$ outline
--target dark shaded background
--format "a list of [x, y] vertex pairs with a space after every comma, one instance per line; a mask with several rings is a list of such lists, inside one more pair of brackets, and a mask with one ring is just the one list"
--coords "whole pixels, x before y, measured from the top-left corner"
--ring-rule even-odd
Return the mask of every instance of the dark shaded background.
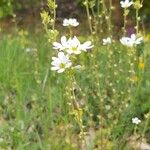
[[[0, 13], [1, 27], [10, 26], [14, 17], [16, 17], [16, 19], [17, 25], [22, 26], [22, 25], [28, 28], [35, 27], [35, 25], [36, 25], [40, 24], [41, 20], [40, 19], [40, 13], [43, 9], [47, 9], [47, 0], [0, 0]], [[58, 22], [62, 20], [64, 18], [74, 17], [78, 18], [81, 22], [84, 21], [86, 12], [85, 14], [84, 12], [85, 10], [83, 5], [82, 4], [83, 0], [57, 0], [58, 7], [57, 10], [57, 18]], [[120, 6], [120, 0], [113, 0], [113, 5], [115, 6], [115, 10], [113, 12], [113, 20], [115, 25], [119, 27], [122, 26], [123, 22], [122, 17], [122, 10]], [[141, 8], [140, 14], [142, 21], [143, 24], [144, 22], [145, 27], [148, 28], [150, 23], [150, 1], [148, 0], [144, 0], [144, 4], [142, 10]], [[134, 16], [134, 12], [131, 8], [131, 14], [129, 18], [128, 17], [129, 23], [130, 24], [131, 24]], [[106, 0], [106, 4], [107, 2], [107, 0]]]

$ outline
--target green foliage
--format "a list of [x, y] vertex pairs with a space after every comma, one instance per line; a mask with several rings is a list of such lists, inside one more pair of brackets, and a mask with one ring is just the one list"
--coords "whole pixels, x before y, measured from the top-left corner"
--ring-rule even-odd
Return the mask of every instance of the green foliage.
[[[70, 119], [68, 112], [68, 107], [64, 93], [65, 93], [67, 82], [65, 75], [56, 76], [56, 74], [50, 71], [44, 92], [41, 90], [43, 81], [48, 68], [50, 67], [49, 58], [53, 55], [53, 50], [49, 49], [49, 45], [45, 45], [47, 39], [42, 35], [36, 36], [38, 35], [22, 34], [26, 32], [20, 31], [18, 36], [10, 35], [6, 35], [1, 38], [0, 45], [1, 49], [0, 54], [0, 119], [1, 122], [0, 127], [0, 136], [4, 141], [0, 143], [0, 148], [8, 149], [8, 147], [12, 147], [15, 149], [27, 150], [29, 149], [33, 150], [40, 149], [46, 150], [51, 148], [54, 149], [71, 150], [78, 149], [77, 143], [78, 138], [77, 134], [79, 129], [77, 125], [73, 128], [70, 123]], [[149, 109], [149, 92], [150, 84], [148, 67], [150, 63], [150, 59], [147, 59], [146, 68], [141, 87], [140, 88], [136, 99], [129, 104], [129, 107], [122, 107], [122, 103], [124, 103], [125, 99], [128, 95], [127, 90], [129, 86], [124, 83], [127, 75], [128, 65], [125, 49], [117, 43], [113, 46], [120, 48], [114, 52], [112, 56], [113, 58], [111, 64], [118, 63], [118, 57], [124, 60], [117, 69], [124, 67], [123, 72], [119, 76], [115, 76], [113, 70], [107, 66], [109, 61], [110, 61], [108, 56], [109, 50], [99, 44], [97, 46], [99, 52], [94, 59], [91, 57], [83, 54], [80, 58], [81, 63], [89, 66], [76, 74], [77, 81], [83, 90], [82, 92], [86, 93], [85, 98], [86, 96], [87, 102], [86, 107], [93, 117], [89, 120], [85, 114], [84, 119], [84, 123], [88, 130], [89, 121], [91, 121], [94, 126], [101, 124], [97, 116], [102, 108], [105, 126], [112, 124], [112, 120], [117, 121], [118, 112], [122, 112], [116, 125], [114, 125], [114, 129], [109, 139], [114, 139], [114, 141], [108, 141], [107, 146], [111, 150], [115, 143], [120, 142], [119, 145], [124, 147], [125, 142], [127, 137], [132, 133], [133, 125], [131, 122], [132, 117], [137, 116], [143, 119], [143, 114], [147, 113]], [[100, 82], [100, 90], [104, 100], [103, 103], [103, 107], [100, 109], [98, 94], [95, 91], [97, 88], [94, 76], [96, 76], [99, 74], [101, 79]], [[101, 131], [107, 138], [107, 133], [111, 132], [107, 129], [102, 130], [98, 130], [95, 137], [97, 137], [91, 147], [101, 144], [99, 140], [101, 136]], [[94, 60], [100, 62], [96, 72], [94, 67], [93, 69], [93, 60]], [[141, 132], [144, 125], [144, 118], [139, 129]], [[31, 51], [26, 51], [26, 48], [30, 48]], [[146, 133], [150, 132], [147, 127]], [[123, 92], [123, 96], [118, 96]], [[118, 104], [116, 108], [114, 102]], [[115, 93], [112, 91], [115, 87]], [[113, 82], [113, 86], [109, 84]], [[110, 105], [109, 109], [105, 109]], [[147, 134], [147, 139], [150, 136]], [[85, 37], [81, 37], [83, 40]]]
[[[50, 70], [50, 61], [57, 59], [53, 57], [57, 54], [57, 51], [52, 49], [52, 43], [58, 41], [59, 33], [64, 33], [65, 27], [61, 26], [61, 32], [57, 31], [55, 23], [56, 19], [56, 9], [55, 0], [48, 0], [48, 7], [51, 11], [50, 12], [44, 11], [41, 14], [42, 22], [46, 32], [46, 36], [42, 33], [30, 34], [26, 31], [22, 30], [15, 30], [15, 34], [2, 34], [0, 41], [0, 135], [0, 149], [29, 150], [27, 149], [35, 150], [39, 149], [43, 150], [56, 149], [68, 150], [93, 149], [107, 150], [118, 149], [125, 150], [135, 146], [128, 142], [131, 137], [142, 140], [144, 138], [149, 139], [150, 127], [150, 108], [149, 101], [150, 77], [149, 67], [150, 63], [149, 42], [148, 36], [144, 38], [144, 42], [132, 47], [127, 47], [121, 44], [113, 35], [111, 20], [112, 15], [111, 10], [112, 8], [108, 11], [103, 0], [103, 7], [99, 2], [95, 12], [95, 0], [90, 1], [86, 0], [85, 4], [89, 26], [91, 30], [90, 35], [80, 32], [87, 28], [71, 29], [71, 25], [66, 28], [67, 33], [63, 35], [71, 38], [76, 32], [80, 33], [79, 40], [84, 41], [90, 40], [94, 47], [78, 55], [69, 55], [73, 64], [81, 64], [81, 69], [67, 68], [61, 75], [54, 71]], [[131, 122], [133, 117], [137, 117], [142, 121], [137, 126]], [[112, 40], [108, 45], [102, 44], [105, 37], [109, 35]], [[138, 25], [138, 14], [135, 18]], [[106, 22], [105, 28], [102, 21]], [[61, 39], [62, 45], [65, 40]], [[137, 35], [141, 36], [139, 32], [137, 31]], [[29, 4], [33, 5], [34, 0]], [[104, 9], [100, 10], [101, 6]], [[126, 24], [126, 17], [124, 21]]]
[[14, 0], [1, 0], [0, 3], [0, 18], [4, 17], [13, 13], [14, 6], [13, 5]]

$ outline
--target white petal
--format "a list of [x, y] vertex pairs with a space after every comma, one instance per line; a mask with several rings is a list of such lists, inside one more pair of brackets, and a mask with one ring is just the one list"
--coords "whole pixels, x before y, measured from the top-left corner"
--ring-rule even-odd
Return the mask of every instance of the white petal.
[[135, 41], [136, 40], [136, 36], [137, 35], [133, 34], [131, 35], [131, 39]]
[[65, 69], [63, 68], [60, 69], [56, 72], [61, 73], [65, 71]]
[[58, 67], [51, 67], [51, 70], [58, 70], [60, 68]]
[[143, 37], [139, 37], [141, 38], [136, 39], [135, 43], [138, 44], [139, 44], [143, 41]]
[[59, 66], [60, 62], [61, 64], [60, 60], [56, 61], [52, 61], [51, 65], [55, 66]]
[[72, 52], [69, 48], [68, 50], [66, 50], [68, 54], [72, 54]]
[[63, 52], [59, 52], [58, 54], [58, 58], [61, 59], [63, 59], [65, 56]]
[[64, 36], [61, 37], [61, 42], [62, 44], [67, 42], [67, 38]]
[[81, 53], [81, 51], [79, 50], [77, 51], [75, 51], [74, 54], [78, 54], [77, 55]]
[[74, 39], [73, 37], [72, 41], [74, 44], [75, 45], [80, 45], [80, 41], [78, 40], [76, 36], [74, 36]]
[[56, 49], [62, 49], [62, 45], [61, 44], [57, 42], [53, 42], [53, 48]]
[[68, 68], [73, 64], [70, 62], [66, 64], [66, 68]]

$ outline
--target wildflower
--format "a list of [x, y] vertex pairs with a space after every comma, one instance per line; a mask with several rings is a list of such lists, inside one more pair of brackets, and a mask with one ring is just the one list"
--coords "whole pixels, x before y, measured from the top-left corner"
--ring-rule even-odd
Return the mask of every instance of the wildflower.
[[80, 46], [81, 46], [80, 42], [77, 38], [76, 36], [74, 37], [69, 39], [68, 42], [68, 49], [66, 50], [68, 54], [80, 54], [81, 53], [81, 49]]
[[112, 43], [111, 38], [109, 37], [105, 39], [103, 39], [103, 45], [107, 45]]
[[59, 73], [61, 73], [65, 71], [65, 69], [69, 68], [69, 66], [70, 68], [72, 64], [70, 59], [69, 58], [67, 54], [66, 56], [63, 52], [59, 52], [58, 55], [58, 57], [52, 57], [52, 61], [53, 60], [51, 64], [52, 64], [51, 70], [55, 70]]
[[68, 44], [67, 39], [65, 36], [62, 36], [61, 39], [61, 43], [55, 42], [53, 42], [53, 49], [56, 49], [62, 51], [60, 50], [64, 50], [68, 48]]
[[79, 25], [79, 23], [75, 18], [71, 18], [69, 19], [64, 19], [63, 22], [63, 26], [71, 26], [75, 27]]
[[134, 44], [138, 45], [139, 43], [140, 45], [143, 40], [143, 37], [141, 37], [137, 38], [135, 34], [132, 34], [131, 36], [131, 40], [135, 43]]
[[121, 1], [120, 3], [122, 8], [126, 8], [130, 7], [133, 3], [131, 0], [131, 2], [128, 0], [124, 0], [126, 1]]
[[143, 70], [145, 66], [144, 59], [143, 57], [139, 57], [139, 64], [138, 65], [139, 69], [142, 69]]
[[78, 40], [76, 36], [74, 36], [71, 40], [71, 37], [68, 41], [68, 44], [69, 46], [67, 50], [67, 53], [70, 54], [79, 54], [82, 52], [80, 51], [85, 51], [86, 53], [87, 50], [92, 48], [93, 46], [91, 42], [91, 41], [84, 42], [82, 45], [79, 40]]
[[137, 125], [142, 122], [141, 121], [141, 120], [136, 117], [134, 118], [132, 118], [132, 123]]
[[85, 51], [86, 53], [87, 50], [92, 48], [93, 46], [91, 42], [92, 41], [87, 41], [82, 44], [80, 42], [76, 36], [72, 37], [74, 38], [70, 38], [67, 40], [68, 39], [64, 36], [62, 37], [61, 38], [61, 43], [55, 42], [53, 44], [53, 48], [61, 51], [67, 52], [69, 54], [74, 54], [78, 55], [79, 54], [83, 51]]
[[132, 34], [131, 37], [122, 37], [120, 40], [121, 43], [126, 46], [131, 47], [141, 44], [142, 40], [143, 42], [143, 37], [141, 37], [137, 38], [135, 34]]
[[127, 37], [122, 37], [120, 40], [121, 43], [126, 46], [131, 47], [132, 47], [134, 43], [133, 44], [133, 40], [132, 42], [131, 39]]
[[93, 46], [91, 41], [86, 41], [88, 42], [84, 42], [84, 43], [80, 45], [80, 49], [86, 52], [87, 50], [93, 48], [95, 46]]
[[34, 50], [31, 48], [27, 47], [25, 50], [27, 53], [32, 52]]

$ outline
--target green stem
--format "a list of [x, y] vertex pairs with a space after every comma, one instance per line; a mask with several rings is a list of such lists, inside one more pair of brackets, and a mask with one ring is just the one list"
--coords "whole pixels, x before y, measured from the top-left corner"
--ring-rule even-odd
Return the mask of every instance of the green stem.
[[112, 37], [112, 24], [111, 20], [112, 16], [112, 0], [109, 0], [110, 7], [109, 14], [109, 19], [108, 22], [109, 20], [108, 26], [109, 24], [108, 29], [110, 34]]
[[103, 11], [102, 9], [103, 13], [103, 14], [106, 20], [108, 33], [106, 34], [110, 35], [110, 27], [111, 29], [110, 24], [110, 18], [111, 20], [110, 15], [108, 12], [106, 7], [105, 0], [102, 0], [102, 4], [103, 8], [102, 7]]
[[139, 30], [139, 16], [138, 18], [139, 14], [139, 11], [140, 10], [136, 9], [136, 34], [138, 34]]
[[88, 21], [91, 34], [93, 33], [93, 31], [92, 26], [90, 13], [89, 8], [88, 0], [86, 0], [86, 5], [85, 3], [86, 9], [86, 10]]
[[126, 28], [127, 18], [127, 14], [126, 13], [127, 9], [125, 8], [124, 12], [123, 16], [124, 14], [124, 22], [123, 31], [123, 35], [126, 36]]
[[142, 139], [144, 136], [149, 123], [150, 119], [150, 111], [149, 111], [147, 120], [146, 120], [142, 134]]
[[54, 0], [53, 13], [53, 20], [54, 20], [53, 24], [52, 29], [55, 30], [55, 26], [56, 16], [56, 0]]

